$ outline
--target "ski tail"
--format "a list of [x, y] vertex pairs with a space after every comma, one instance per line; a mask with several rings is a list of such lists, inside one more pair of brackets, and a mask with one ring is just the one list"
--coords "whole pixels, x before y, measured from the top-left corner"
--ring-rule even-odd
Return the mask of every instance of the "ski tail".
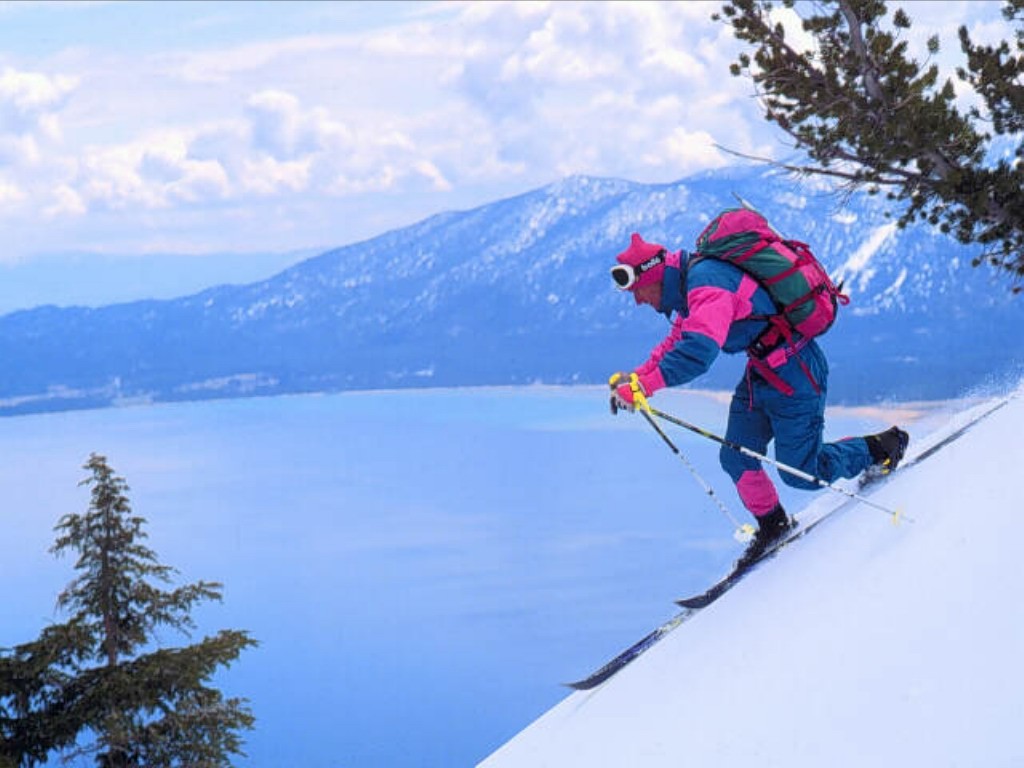
[[638, 657], [689, 618], [694, 612], [690, 610], [685, 610], [677, 614], [642, 638], [589, 676], [580, 680], [563, 685], [578, 691], [590, 690], [602, 684]]

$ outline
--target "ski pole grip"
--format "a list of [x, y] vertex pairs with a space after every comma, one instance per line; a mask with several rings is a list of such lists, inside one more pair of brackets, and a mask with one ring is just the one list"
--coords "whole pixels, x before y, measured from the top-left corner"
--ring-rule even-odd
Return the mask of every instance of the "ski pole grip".
[[640, 384], [637, 373], [630, 373], [630, 389], [634, 400], [634, 404], [641, 408], [649, 414], [653, 413], [648, 403], [642, 387]]

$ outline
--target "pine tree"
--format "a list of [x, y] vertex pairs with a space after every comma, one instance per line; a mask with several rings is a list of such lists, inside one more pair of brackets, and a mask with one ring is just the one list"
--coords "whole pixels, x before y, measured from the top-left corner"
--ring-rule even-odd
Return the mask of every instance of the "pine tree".
[[62, 700], [61, 692], [72, 683], [73, 672], [88, 644], [88, 638], [78, 625], [70, 623], [46, 628], [38, 639], [5, 651], [0, 657], [0, 768], [20, 768], [44, 763], [51, 752], [73, 743], [84, 724], [79, 714]]
[[50, 750], [59, 749], [70, 755], [92, 755], [100, 768], [211, 768], [230, 765], [230, 757], [241, 753], [240, 730], [251, 728], [254, 720], [244, 699], [227, 699], [208, 683], [213, 674], [256, 643], [245, 632], [224, 630], [189, 647], [166, 649], [155, 646], [155, 631], [166, 626], [186, 634], [195, 627], [189, 612], [201, 601], [221, 599], [222, 584], [202, 581], [174, 589], [165, 589], [177, 571], [161, 563], [145, 543], [144, 518], [132, 514], [126, 482], [112, 471], [104, 457], [93, 453], [84, 467], [92, 474], [82, 483], [92, 489], [89, 511], [60, 518], [53, 553], [77, 552], [77, 576], [58, 597], [58, 606], [71, 616], [66, 623], [48, 628], [38, 640], [15, 648], [0, 660], [0, 712], [0, 765], [31, 766], [44, 759]]
[[[1024, 13], [1024, 0], [1006, 0], [1002, 13], [1009, 24], [1018, 25], [1014, 41], [995, 46], [974, 45], [966, 28], [959, 29], [959, 41], [967, 63], [958, 70], [958, 78], [976, 91], [983, 106], [959, 111], [954, 84], [950, 78], [940, 83], [937, 65], [923, 66], [909, 54], [904, 34], [912, 22], [905, 10], [897, 9], [887, 25], [887, 6], [883, 0], [843, 0], [795, 5], [793, 0], [784, 0], [784, 6], [801, 12], [802, 27], [816, 41], [812, 51], [797, 50], [787, 37], [784, 25], [771, 17], [773, 3], [768, 0], [729, 0], [713, 18], [729, 23], [738, 39], [751, 45], [752, 53], [742, 53], [731, 68], [733, 75], [751, 77], [768, 120], [777, 124], [809, 158], [805, 164], [782, 164], [801, 175], [818, 174], [839, 179], [848, 191], [865, 188], [872, 194], [885, 190], [889, 198], [900, 206], [899, 226], [924, 219], [964, 243], [983, 246], [975, 264], [987, 261], [1019, 280], [1024, 277]], [[993, 151], [993, 133], [1015, 146], [1015, 157], [1005, 158]], [[935, 35], [927, 41], [927, 56], [938, 53], [941, 41]]]

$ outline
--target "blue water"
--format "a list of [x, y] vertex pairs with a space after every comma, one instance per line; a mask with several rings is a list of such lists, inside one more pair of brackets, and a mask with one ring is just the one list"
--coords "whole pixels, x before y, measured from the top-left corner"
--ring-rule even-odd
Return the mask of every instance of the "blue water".
[[[201, 634], [222, 628], [247, 629], [260, 643], [217, 679], [224, 693], [248, 698], [257, 720], [238, 765], [253, 768], [367, 766], [462, 766], [476, 763], [567, 694], [559, 683], [582, 676], [672, 613], [672, 599], [700, 588], [726, 568], [739, 551], [731, 526], [639, 416], [609, 416], [603, 389], [522, 388], [359, 393], [166, 405], [0, 419], [0, 500], [7, 522], [0, 546], [0, 576], [11, 586], [0, 622], [0, 646], [32, 640], [55, 615], [54, 598], [73, 576], [71, 562], [48, 554], [58, 518], [89, 505], [81, 467], [91, 451], [104, 454], [129, 485], [134, 511], [147, 519], [148, 542], [162, 562], [179, 568], [181, 581], [216, 580], [225, 584], [225, 600], [197, 611]], [[718, 468], [716, 445], [678, 429], [670, 435], [740, 517], [733, 491]], [[667, 393], [658, 404], [710, 429], [722, 429], [726, 405], [686, 393]], [[829, 438], [877, 429], [878, 422], [831, 419], [825, 431]], [[794, 510], [812, 496], [783, 488], [783, 500]], [[167, 646], [190, 642], [170, 632], [160, 639]]]

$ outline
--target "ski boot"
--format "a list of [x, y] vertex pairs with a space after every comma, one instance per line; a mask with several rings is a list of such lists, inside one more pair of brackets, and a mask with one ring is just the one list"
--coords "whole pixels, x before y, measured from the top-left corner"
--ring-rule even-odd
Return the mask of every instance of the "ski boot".
[[884, 432], [865, 437], [873, 462], [872, 474], [879, 475], [884, 475], [896, 469], [905, 454], [909, 441], [908, 433], [895, 426]]
[[793, 528], [795, 524], [785, 511], [781, 505], [777, 505], [769, 514], [757, 518], [758, 524], [757, 532], [744, 553], [736, 563], [735, 568], [737, 572], [748, 568], [764, 555], [767, 550]]

